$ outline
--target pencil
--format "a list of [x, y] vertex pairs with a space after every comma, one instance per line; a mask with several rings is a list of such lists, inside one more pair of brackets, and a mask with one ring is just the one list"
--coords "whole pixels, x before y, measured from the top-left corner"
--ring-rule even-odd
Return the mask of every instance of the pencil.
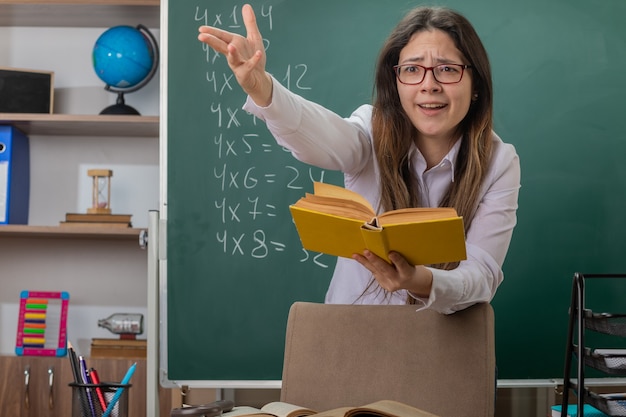
[[86, 397], [86, 393], [84, 392], [83, 381], [80, 371], [80, 365], [74, 349], [69, 339], [67, 343], [68, 351], [68, 357], [70, 361], [71, 366], [74, 377], [74, 381], [76, 385], [74, 388], [78, 390], [78, 396], [83, 410], [90, 410], [88, 399]]
[[75, 383], [79, 384], [83, 381], [82, 380], [79, 369], [78, 358], [77, 360], [76, 354], [70, 341], [68, 340], [67, 344], [68, 350], [68, 358], [69, 358]]

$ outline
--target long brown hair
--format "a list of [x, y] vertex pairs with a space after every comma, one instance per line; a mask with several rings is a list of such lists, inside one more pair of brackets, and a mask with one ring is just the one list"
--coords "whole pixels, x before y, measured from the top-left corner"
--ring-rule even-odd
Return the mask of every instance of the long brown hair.
[[[464, 219], [467, 231], [476, 210], [482, 182], [487, 172], [492, 150], [491, 132], [492, 128], [492, 106], [493, 102], [491, 72], [487, 53], [471, 23], [463, 16], [450, 9], [438, 7], [419, 7], [409, 12], [398, 24], [385, 43], [379, 55], [376, 71], [373, 117], [373, 137], [376, 156], [380, 171], [381, 199], [381, 209], [386, 210], [420, 206], [418, 182], [410, 168], [409, 150], [418, 132], [402, 108], [398, 93], [395, 74], [392, 67], [398, 63], [400, 52], [416, 32], [434, 29], [444, 31], [452, 38], [457, 48], [472, 67], [466, 74], [472, 77], [473, 93], [478, 95], [459, 127], [462, 140], [455, 165], [454, 181], [446, 192], [439, 206], [453, 206]], [[442, 266], [449, 270], [457, 265]]]

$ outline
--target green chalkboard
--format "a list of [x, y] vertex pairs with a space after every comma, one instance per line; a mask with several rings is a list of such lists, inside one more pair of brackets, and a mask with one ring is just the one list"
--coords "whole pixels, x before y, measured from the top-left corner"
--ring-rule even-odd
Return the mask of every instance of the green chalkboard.
[[[165, 216], [167, 221], [166, 326], [164, 371], [169, 380], [210, 381], [269, 381], [281, 379], [285, 324], [289, 306], [296, 301], [322, 301], [336, 260], [302, 250], [287, 207], [312, 188], [312, 180], [341, 183], [343, 176], [299, 163], [275, 143], [263, 124], [240, 109], [245, 98], [221, 57], [195, 40], [199, 24], [211, 24], [244, 34], [240, 2], [229, 0], [182, 0], [166, 4], [167, 123]], [[546, 379], [562, 377], [571, 282], [574, 272], [619, 272], [625, 270], [624, 253], [626, 246], [626, 75], [626, 3], [621, 0], [524, 0], [449, 0], [436, 3], [460, 10], [476, 25], [492, 60], [495, 92], [495, 127], [502, 139], [515, 145], [521, 158], [522, 182], [517, 225], [505, 267], [505, 280], [494, 299], [498, 371], [500, 379]], [[288, 88], [347, 117], [358, 105], [371, 101], [373, 68], [380, 45], [400, 17], [419, 2], [403, 0], [252, 0], [266, 42], [269, 71]], [[611, 289], [588, 295], [590, 305], [596, 300], [603, 307], [618, 309], [626, 293]]]

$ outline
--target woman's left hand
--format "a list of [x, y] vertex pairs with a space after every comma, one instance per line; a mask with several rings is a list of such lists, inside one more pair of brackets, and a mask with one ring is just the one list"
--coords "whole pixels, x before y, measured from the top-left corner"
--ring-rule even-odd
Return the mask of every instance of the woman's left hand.
[[432, 273], [426, 268], [422, 266], [414, 266], [408, 263], [404, 257], [396, 252], [390, 252], [389, 257], [391, 264], [366, 249], [363, 254], [354, 254], [352, 258], [369, 270], [373, 275], [380, 286], [385, 290], [390, 292], [394, 292], [402, 289], [410, 291], [414, 295], [422, 297], [428, 297], [432, 286]]

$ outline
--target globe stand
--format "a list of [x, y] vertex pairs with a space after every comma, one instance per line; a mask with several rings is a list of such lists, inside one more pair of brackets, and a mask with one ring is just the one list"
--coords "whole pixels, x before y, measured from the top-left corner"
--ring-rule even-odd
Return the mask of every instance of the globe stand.
[[125, 104], [124, 93], [118, 90], [117, 100], [116, 98], [116, 104], [108, 106], [100, 112], [100, 115], [141, 115], [137, 110], [130, 106]]
[[[153, 77], [158, 69], [159, 61], [159, 49], [156, 39], [145, 25], [138, 25], [134, 28], [127, 26], [118, 26], [110, 28], [101, 35], [96, 42], [93, 52], [94, 69], [96, 69], [96, 73], [105, 83], [105, 90], [112, 92], [117, 94], [116, 104], [107, 107], [101, 111], [99, 115], [141, 115], [138, 111], [132, 107], [125, 104], [124, 95], [138, 90], [145, 86]], [[98, 70], [98, 63], [104, 61], [104, 68], [116, 67], [119, 63], [119, 58], [132, 61], [131, 56], [135, 56], [136, 50], [124, 48], [129, 44], [134, 44], [127, 39], [138, 39], [134, 33], [138, 33], [142, 46], [145, 42], [149, 50], [148, 53], [151, 57], [151, 65], [148, 71], [141, 80], [128, 82], [129, 79], [134, 79], [133, 74], [126, 74], [122, 72], [121, 76], [114, 76], [113, 80], [107, 76], [103, 76], [104, 70]], [[117, 45], [112, 50], [116, 53], [111, 53], [111, 46], [107, 46], [108, 36], [112, 36], [113, 44], [122, 40], [121, 46]], [[105, 62], [112, 57], [116, 59], [111, 62]]]

